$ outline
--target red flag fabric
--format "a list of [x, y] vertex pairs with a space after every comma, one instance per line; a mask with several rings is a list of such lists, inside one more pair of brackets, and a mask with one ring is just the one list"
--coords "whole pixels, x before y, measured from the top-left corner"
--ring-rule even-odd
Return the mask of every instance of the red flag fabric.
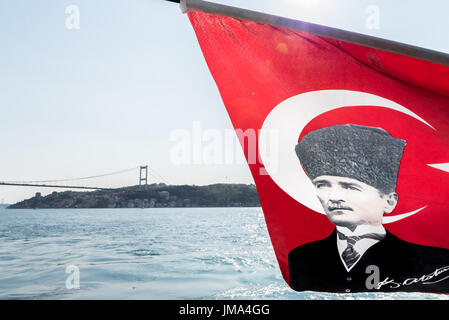
[[[260, 23], [194, 11], [188, 14], [211, 73], [217, 85], [233, 125], [240, 134], [240, 140], [258, 191], [268, 230], [283, 277], [296, 290], [339, 292], [411, 291], [449, 293], [449, 93], [449, 67], [389, 52]], [[241, 133], [255, 132], [256, 148], [251, 148], [250, 134], [242, 137]]]

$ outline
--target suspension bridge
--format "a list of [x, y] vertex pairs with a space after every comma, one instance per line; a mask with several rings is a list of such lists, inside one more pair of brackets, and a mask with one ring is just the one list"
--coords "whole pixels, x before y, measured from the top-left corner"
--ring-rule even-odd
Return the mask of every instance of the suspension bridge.
[[77, 185], [62, 184], [70, 182], [72, 184], [77, 181], [83, 181], [118, 175], [125, 173], [139, 170], [138, 185], [147, 185], [149, 181], [149, 174], [157, 180], [169, 185], [169, 182], [154, 169], [146, 165], [143, 166], [138, 166], [123, 170], [107, 173], [83, 177], [62, 179], [30, 181], [0, 181], [0, 186], [32, 187], [41, 187], [71, 189], [100, 190], [113, 190], [118, 188]]

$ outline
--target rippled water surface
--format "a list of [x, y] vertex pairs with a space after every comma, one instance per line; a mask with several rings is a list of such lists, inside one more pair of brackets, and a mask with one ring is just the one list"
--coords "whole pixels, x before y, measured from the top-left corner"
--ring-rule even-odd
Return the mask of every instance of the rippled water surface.
[[[74, 209], [30, 210], [0, 210], [0, 299], [7, 299], [448, 299], [442, 295], [416, 294], [349, 294], [297, 293], [288, 288], [281, 276], [268, 235], [261, 208], [183, 208], [153, 209]], [[66, 281], [73, 273], [66, 273], [67, 267], [72, 265], [79, 268], [80, 289], [67, 289]]]

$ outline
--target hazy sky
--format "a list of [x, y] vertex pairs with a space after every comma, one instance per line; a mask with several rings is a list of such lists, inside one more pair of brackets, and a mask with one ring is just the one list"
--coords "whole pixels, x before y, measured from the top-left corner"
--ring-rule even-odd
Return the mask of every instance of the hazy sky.
[[[45, 180], [88, 176], [121, 170], [147, 164], [172, 184], [207, 184], [219, 182], [253, 183], [246, 164], [208, 165], [204, 164], [176, 165], [169, 157], [175, 143], [169, 137], [177, 130], [191, 131], [194, 126], [201, 126], [202, 130], [215, 129], [223, 133], [231, 128], [231, 124], [186, 15], [181, 14], [177, 4], [158, 0], [35, 0], [0, 0], [0, 106], [1, 110], [0, 181]], [[408, 43], [449, 53], [448, 20], [449, 2], [444, 0], [421, 1], [339, 0], [222, 0], [217, 2], [313, 22]], [[0, 186], [0, 202], [11, 203], [30, 197], [36, 192], [48, 193], [54, 190]], [[138, 170], [134, 172], [82, 184], [108, 186], [134, 185], [138, 183]], [[80, 30], [69, 30], [66, 26], [66, 7], [76, 5], [80, 11]], [[368, 29], [366, 24], [369, 14], [366, 9], [373, 5], [379, 9], [380, 29]], [[150, 183], [161, 181], [150, 174]], [[242, 161], [241, 152], [235, 156]]]

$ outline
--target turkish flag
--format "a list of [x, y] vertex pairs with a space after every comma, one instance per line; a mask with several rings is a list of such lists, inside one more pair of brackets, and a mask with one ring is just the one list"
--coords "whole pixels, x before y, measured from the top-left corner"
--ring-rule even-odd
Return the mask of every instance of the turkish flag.
[[[293, 289], [336, 292], [375, 291], [408, 291], [449, 292], [448, 267], [449, 261], [449, 164], [449, 109], [449, 67], [411, 57], [279, 27], [212, 14], [192, 11], [188, 15], [211, 73], [216, 83], [233, 125], [238, 132], [242, 146], [258, 191], [268, 230], [283, 277], [288, 283], [299, 282]], [[386, 280], [380, 288], [358, 286], [331, 278], [350, 274], [345, 279], [358, 277], [361, 284], [370, 274], [366, 269], [356, 272], [357, 265], [351, 269], [349, 264], [340, 272], [336, 270], [345, 264], [341, 252], [337, 262], [329, 262], [320, 256], [329, 249], [314, 244], [329, 238], [328, 245], [337, 249], [336, 225], [329, 217], [330, 210], [316, 195], [318, 186], [313, 184], [311, 174], [295, 152], [295, 145], [310, 133], [333, 126], [349, 128], [381, 128], [390, 138], [407, 142], [402, 152], [395, 190], [397, 197], [393, 211], [384, 213], [383, 228], [395, 239], [396, 253], [386, 253], [381, 257], [375, 257], [369, 252], [380, 251], [382, 240], [362, 253], [358, 265], [366, 258], [380, 268], [379, 281]], [[297, 281], [288, 274], [294, 270], [309, 270], [315, 259], [321, 263], [315, 269], [326, 272], [326, 283], [321, 283], [316, 274], [297, 274]], [[298, 257], [299, 267], [289, 266], [289, 255], [294, 249], [305, 247], [316, 253]], [[387, 263], [405, 251], [414, 266], [394, 267]], [[390, 155], [389, 149], [380, 152], [374, 144], [372, 157], [381, 158]], [[345, 140], [337, 137], [334, 143], [345, 145]], [[359, 179], [369, 185], [373, 178]], [[365, 169], [370, 170], [369, 155]], [[256, 141], [251, 140], [251, 132], [255, 133]], [[337, 242], [348, 246], [350, 241]], [[437, 251], [425, 251], [429, 246]], [[313, 156], [309, 161], [315, 165]], [[318, 279], [308, 281], [306, 277]]]

